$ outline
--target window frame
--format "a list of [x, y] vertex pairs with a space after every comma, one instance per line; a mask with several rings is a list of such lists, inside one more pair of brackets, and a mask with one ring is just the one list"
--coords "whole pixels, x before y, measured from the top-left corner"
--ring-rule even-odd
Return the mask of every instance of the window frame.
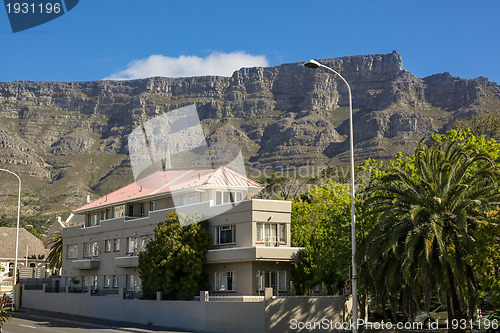
[[[236, 224], [232, 224], [228, 225], [225, 225], [215, 226], [215, 245], [221, 246], [234, 245], [236, 244]], [[231, 241], [227, 242], [221, 242], [221, 233], [223, 232], [227, 232], [230, 231], [230, 235]]]
[[105, 240], [104, 251], [106, 253], [110, 253], [111, 251], [112, 246], [111, 245], [111, 239], [107, 239]]
[[[234, 271], [224, 271], [220, 272], [215, 272], [215, 277], [214, 290], [218, 292], [236, 292], [237, 290], [236, 279], [236, 272]], [[228, 279], [228, 278], [231, 278], [230, 283]], [[224, 281], [226, 283], [221, 283]], [[225, 287], [226, 289], [222, 288]], [[228, 288], [231, 287], [231, 289]]]
[[[275, 240], [268, 241], [273, 244], [280, 245], [287, 245], [287, 223], [276, 223], [262, 222], [258, 222], [256, 225], [256, 244], [266, 244], [266, 229], [269, 229], [270, 234], [274, 231], [275, 236]], [[271, 230], [272, 227], [274, 230]]]
[[112, 282], [112, 276], [108, 275], [104, 275], [104, 288], [111, 288]]
[[[137, 236], [129, 236], [131, 237], [127, 237], [126, 250], [126, 254], [135, 254], [137, 251], [138, 250], [137, 245]], [[132, 250], [131, 248], [132, 245]]]
[[217, 190], [216, 189], [216, 193], [215, 204], [218, 205], [243, 201], [243, 193], [244, 192], [240, 191]]
[[[78, 244], [68, 244], [66, 250], [66, 259], [74, 259], [78, 258]], [[74, 253], [73, 254], [73, 255], [70, 254]], [[69, 250], [72, 249], [74, 250]]]
[[113, 252], [119, 252], [120, 250], [120, 238], [117, 238], [113, 239]]

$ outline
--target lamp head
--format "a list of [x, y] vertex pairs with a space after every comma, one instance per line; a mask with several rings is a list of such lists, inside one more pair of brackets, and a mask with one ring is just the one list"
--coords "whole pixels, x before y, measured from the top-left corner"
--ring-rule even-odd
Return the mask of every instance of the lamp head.
[[306, 67], [315, 69], [316, 68], [320, 67], [321, 65], [320, 63], [313, 59], [312, 59], [308, 61], [303, 64]]

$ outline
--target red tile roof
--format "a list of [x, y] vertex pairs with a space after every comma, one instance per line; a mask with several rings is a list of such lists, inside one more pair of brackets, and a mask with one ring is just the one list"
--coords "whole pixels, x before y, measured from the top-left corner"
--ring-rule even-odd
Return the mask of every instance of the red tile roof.
[[170, 169], [156, 172], [97, 199], [78, 208], [73, 212], [78, 213], [102, 206], [107, 206], [128, 201], [132, 201], [152, 195], [171, 192], [206, 185], [237, 187], [263, 187], [260, 183], [254, 181], [236, 172], [222, 166], [216, 168]]

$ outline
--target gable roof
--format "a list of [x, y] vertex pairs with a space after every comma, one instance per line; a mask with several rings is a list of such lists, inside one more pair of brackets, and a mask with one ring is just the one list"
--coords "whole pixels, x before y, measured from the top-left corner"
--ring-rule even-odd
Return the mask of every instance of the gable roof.
[[86, 204], [73, 211], [76, 213], [80, 213], [103, 206], [110, 206], [115, 204], [138, 200], [150, 196], [184, 190], [205, 185], [234, 187], [255, 188], [263, 188], [261, 184], [250, 179], [226, 167], [221, 166], [216, 168], [207, 167], [201, 168], [195, 168], [169, 169], [156, 172]]
[[[47, 259], [48, 252], [45, 248], [42, 241], [32, 234], [23, 228], [19, 228], [19, 233], [18, 256], [18, 260], [25, 258], [28, 249], [28, 258], [34, 255], [38, 258], [39, 255], [44, 255], [44, 259]], [[15, 257], [16, 228], [0, 227], [0, 258], [7, 259], [14, 259]]]

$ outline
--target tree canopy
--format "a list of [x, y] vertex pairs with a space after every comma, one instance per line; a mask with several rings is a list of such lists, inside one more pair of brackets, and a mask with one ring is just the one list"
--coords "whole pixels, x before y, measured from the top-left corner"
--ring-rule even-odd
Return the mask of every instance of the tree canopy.
[[58, 230], [51, 236], [52, 237], [48, 240], [48, 244], [52, 247], [50, 247], [50, 251], [47, 259], [51, 268], [60, 269], [62, 265], [62, 258], [63, 242], [62, 231]]
[[451, 131], [444, 135], [432, 135], [433, 142], [429, 147], [420, 145], [413, 156], [404, 159], [400, 156], [372, 180], [365, 194], [366, 216], [376, 216], [378, 223], [363, 243], [357, 254], [361, 267], [360, 281], [365, 290], [378, 296], [380, 302], [390, 301], [393, 307], [403, 310], [409, 318], [423, 305], [419, 302], [423, 298], [427, 309], [436, 294], [447, 307], [450, 319], [471, 317], [477, 303], [478, 286], [471, 257], [478, 253], [478, 242], [474, 236], [482, 223], [488, 223], [484, 215], [498, 199], [498, 168], [495, 160], [498, 156], [498, 147], [482, 138], [477, 138], [469, 132]]
[[[327, 288], [322, 293], [336, 294], [343, 292], [344, 282], [349, 276], [349, 267], [351, 263], [351, 220], [350, 191], [348, 186], [328, 180], [320, 186], [314, 187], [303, 196], [292, 202], [292, 217], [291, 232], [292, 246], [304, 247], [299, 256], [300, 260], [292, 271], [292, 277], [297, 293], [304, 294], [310, 293], [315, 286], [320, 285]], [[370, 220], [358, 220], [357, 227], [357, 238], [362, 240], [370, 228]], [[357, 206], [358, 216], [361, 209], [358, 202]]]
[[145, 298], [154, 298], [156, 292], [161, 291], [167, 299], [188, 300], [202, 290], [208, 290], [208, 278], [203, 272], [203, 266], [206, 260], [206, 253], [210, 246], [210, 235], [208, 231], [208, 221], [200, 221], [199, 216], [190, 217], [180, 216], [171, 212], [167, 217], [166, 222], [160, 223], [155, 227], [155, 240], [149, 242], [146, 247], [146, 251], [139, 254], [139, 269]]

